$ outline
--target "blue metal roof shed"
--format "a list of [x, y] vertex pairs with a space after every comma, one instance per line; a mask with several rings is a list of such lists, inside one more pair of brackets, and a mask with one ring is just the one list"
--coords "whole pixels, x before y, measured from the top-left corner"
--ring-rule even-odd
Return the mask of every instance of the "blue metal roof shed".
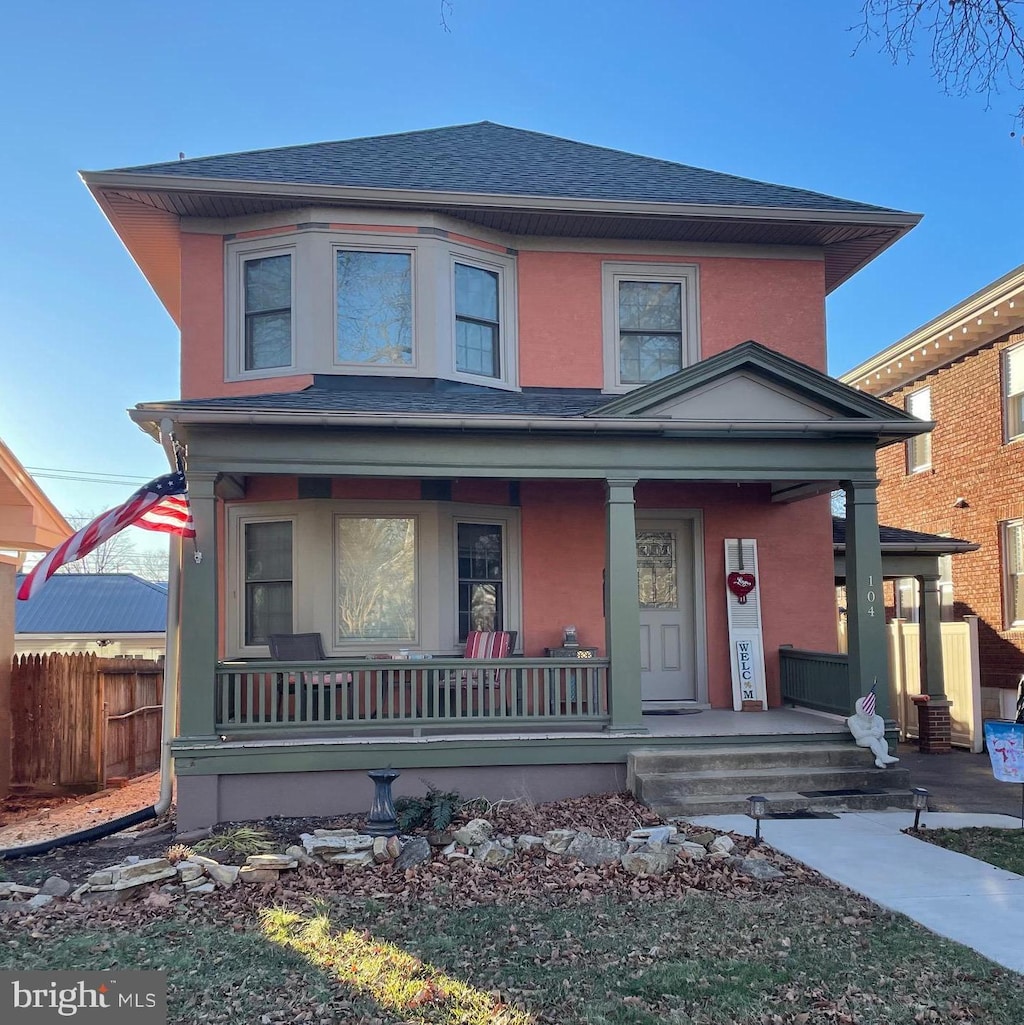
[[[163, 633], [166, 628], [168, 585], [142, 579], [132, 574], [71, 574], [57, 573], [31, 600], [15, 602], [15, 634], [86, 634], [95, 635], [145, 633]], [[16, 586], [20, 585], [22, 577], [18, 576]]]

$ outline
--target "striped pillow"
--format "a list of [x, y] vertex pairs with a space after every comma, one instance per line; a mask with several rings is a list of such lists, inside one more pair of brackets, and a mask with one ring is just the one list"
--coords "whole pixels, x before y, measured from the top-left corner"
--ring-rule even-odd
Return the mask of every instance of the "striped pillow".
[[508, 631], [472, 631], [468, 634], [464, 658], [470, 659], [496, 659], [509, 657], [510, 635]]

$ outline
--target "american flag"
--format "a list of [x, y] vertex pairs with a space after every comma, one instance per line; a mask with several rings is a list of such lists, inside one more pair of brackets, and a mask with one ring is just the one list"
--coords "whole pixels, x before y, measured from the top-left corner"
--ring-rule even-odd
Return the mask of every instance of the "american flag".
[[21, 600], [27, 600], [35, 595], [52, 575], [63, 565], [79, 560], [126, 527], [132, 525], [163, 532], [194, 538], [196, 533], [187, 496], [187, 486], [184, 473], [176, 472], [159, 477], [139, 489], [123, 504], [102, 514], [46, 555], [23, 580], [16, 597]]
[[875, 715], [876, 701], [876, 688], [877, 684], [873, 684], [872, 688], [864, 698], [862, 707], [864, 715], [870, 717]]

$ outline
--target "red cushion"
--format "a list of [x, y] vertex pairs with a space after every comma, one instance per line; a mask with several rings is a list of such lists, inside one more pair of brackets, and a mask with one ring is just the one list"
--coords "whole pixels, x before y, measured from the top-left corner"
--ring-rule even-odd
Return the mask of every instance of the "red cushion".
[[480, 659], [503, 658], [508, 657], [510, 636], [508, 631], [472, 631], [468, 634], [464, 658], [472, 659]]

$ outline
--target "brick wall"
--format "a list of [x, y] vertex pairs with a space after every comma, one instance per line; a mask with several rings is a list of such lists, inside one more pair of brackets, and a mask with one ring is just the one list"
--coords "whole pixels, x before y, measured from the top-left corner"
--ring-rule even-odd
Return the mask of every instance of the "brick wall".
[[[955, 615], [978, 614], [982, 684], [991, 687], [1015, 687], [1024, 669], [1024, 629], [1004, 630], [1000, 522], [1024, 516], [1024, 441], [1003, 443], [1001, 350], [1024, 340], [1024, 334], [1016, 331], [884, 398], [902, 409], [908, 394], [926, 386], [931, 388], [931, 410], [936, 426], [932, 436], [932, 468], [907, 475], [905, 445], [894, 445], [879, 451], [879, 519], [883, 524], [963, 538], [981, 544], [979, 551], [952, 557]], [[953, 506], [958, 497], [967, 500], [965, 509]]]

